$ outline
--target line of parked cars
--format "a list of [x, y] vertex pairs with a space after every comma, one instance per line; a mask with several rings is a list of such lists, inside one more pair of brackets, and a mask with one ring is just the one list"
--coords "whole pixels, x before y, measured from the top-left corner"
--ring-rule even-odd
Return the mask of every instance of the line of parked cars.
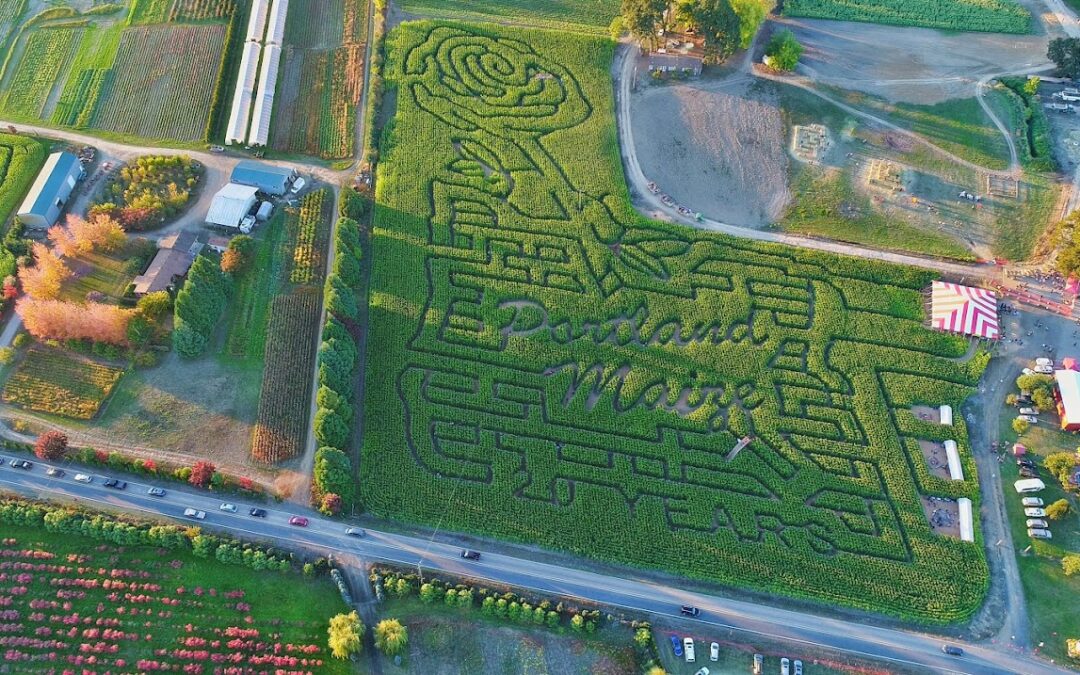
[[[1046, 514], [1043, 499], [1033, 496], [1023, 496], [1022, 503], [1026, 519], [1025, 523], [1029, 537], [1037, 539], [1052, 539], [1052, 533], [1049, 528], [1049, 523], [1045, 520]], [[1039, 480], [1032, 480], [1038, 478], [1038, 470], [1036, 464], [1026, 457], [1018, 457], [1016, 461], [1020, 475], [1025, 479], [1016, 483], [1017, 490], [1027, 493], [1043, 489], [1043, 483]]]

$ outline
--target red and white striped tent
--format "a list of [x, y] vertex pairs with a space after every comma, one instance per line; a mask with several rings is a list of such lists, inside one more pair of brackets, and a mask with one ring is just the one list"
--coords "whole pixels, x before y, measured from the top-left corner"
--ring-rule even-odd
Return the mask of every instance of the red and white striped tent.
[[931, 324], [933, 328], [944, 331], [970, 335], [982, 338], [997, 339], [1000, 334], [996, 297], [992, 291], [934, 280], [932, 285], [931, 304]]

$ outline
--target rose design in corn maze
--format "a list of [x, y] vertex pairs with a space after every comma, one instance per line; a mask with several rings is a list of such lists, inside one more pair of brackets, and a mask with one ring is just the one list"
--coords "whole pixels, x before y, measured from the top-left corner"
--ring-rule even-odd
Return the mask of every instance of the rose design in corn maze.
[[[965, 428], [932, 428], [906, 411], [914, 403], [960, 403], [971, 391], [981, 368], [956, 361], [967, 345], [920, 326], [919, 290], [926, 275], [692, 232], [646, 221], [630, 210], [617, 168], [605, 42], [538, 33], [529, 41], [504, 38], [500, 31], [426, 22], [404, 26], [393, 34], [388, 73], [398, 90], [393, 135], [384, 143], [375, 256], [372, 400], [398, 399], [402, 416], [369, 433], [364, 498], [371, 510], [550, 544], [598, 556], [934, 620], [952, 620], [973, 611], [984, 592], [986, 571], [980, 548], [933, 534], [921, 510], [920, 495], [974, 496], [975, 480], [951, 483], [928, 473], [916, 440], [950, 438], [966, 443]], [[391, 451], [394, 429], [405, 438], [407, 451]]]

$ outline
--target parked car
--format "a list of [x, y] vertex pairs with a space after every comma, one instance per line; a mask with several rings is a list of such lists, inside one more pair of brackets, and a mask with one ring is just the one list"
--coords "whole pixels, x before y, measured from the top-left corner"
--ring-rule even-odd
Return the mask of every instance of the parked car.
[[1041, 366], [1053, 366], [1053, 360], [1047, 357], [1039, 357], [1035, 359], [1035, 364]]
[[693, 663], [696, 661], [695, 652], [694, 641], [692, 637], [684, 637], [683, 644], [685, 656], [685, 661], [688, 663]]
[[47, 475], [51, 477], [62, 478], [65, 474], [65, 470], [55, 467], [50, 467], [46, 472]]
[[790, 662], [788, 658], [785, 657], [781, 659], [781, 675], [790, 675]]
[[78, 473], [73, 477], [75, 481], [83, 483], [88, 483], [86, 484], [92, 483], [92, 477], [86, 474]]
[[1046, 516], [1046, 511], [1041, 508], [1025, 508], [1024, 510], [1025, 516], [1032, 518], [1042, 518]]
[[463, 549], [460, 554], [463, 559], [472, 560], [480, 560], [481, 555], [478, 551], [467, 549]]
[[308, 518], [301, 516], [293, 516], [289, 518], [288, 524], [301, 527], [306, 527], [309, 522]]
[[1023, 466], [1027, 466], [1031, 468], [1036, 468], [1036, 464], [1032, 460], [1025, 458], [1017, 458], [1016, 463], [1017, 467]]
[[1024, 497], [1022, 500], [1022, 505], [1025, 507], [1040, 507], [1044, 505], [1043, 499], [1036, 497]]
[[683, 605], [680, 609], [681, 614], [692, 617], [697, 617], [700, 612], [699, 608], [693, 606], [689, 606]]
[[366, 532], [361, 528], [348, 528], [345, 532], [345, 534], [350, 536], [361, 537], [365, 536]]
[[753, 662], [752, 671], [753, 675], [762, 675], [763, 665], [763, 655], [755, 653], [753, 657]]
[[682, 643], [679, 637], [675, 635], [671, 635], [670, 638], [674, 655], [677, 657], [682, 657], [683, 655]]
[[703, 667], [696, 671], [695, 675], [710, 675], [710, 671], [707, 667]]
[[794, 675], [802, 675], [803, 671], [803, 665], [801, 661], [797, 659], [793, 661], [794, 671]]
[[151, 496], [160, 497], [165, 497], [166, 493], [164, 489], [155, 486], [148, 489], [147, 494]]
[[1021, 415], [1029, 415], [1033, 416], [1038, 415], [1038, 411], [1036, 409], [1029, 407], [1023, 407], [1018, 410]]
[[294, 179], [294, 180], [290, 189], [291, 194], [298, 194], [304, 188], [306, 184], [306, 180], [302, 177], [298, 177]]
[[953, 656], [962, 656], [964, 653], [963, 649], [959, 647], [954, 645], [950, 645], [946, 644], [942, 648], [943, 653]]
[[710, 660], [714, 662], [718, 661], [719, 657], [719, 644], [716, 642], [712, 642], [710, 646]]
[[1032, 528], [1027, 530], [1028, 536], [1032, 538], [1041, 539], [1052, 539], [1052, 535], [1051, 531], [1047, 529], [1036, 528]]
[[249, 510], [249, 515], [253, 517], [265, 518], [268, 512], [262, 508], [254, 507]]
[[127, 486], [127, 482], [122, 480], [110, 478], [103, 481], [103, 486], [111, 488], [118, 490], [124, 490]]
[[1049, 529], [1048, 521], [1041, 519], [1026, 519], [1026, 527], [1030, 528]]
[[185, 517], [192, 518], [197, 520], [201, 520], [205, 519], [206, 515], [204, 511], [194, 509], [189, 507], [184, 510], [183, 514]]
[[1031, 415], [1019, 415], [1018, 418], [1019, 419], [1034, 425], [1038, 423], [1038, 419]]
[[1031, 467], [1025, 466], [1019, 467], [1019, 474], [1024, 478], [1037, 478], [1038, 476], [1037, 470]]
[[1037, 366], [1033, 369], [1037, 374], [1052, 375], [1054, 371], [1053, 366]]
[[29, 470], [33, 468], [33, 463], [29, 461], [25, 460], [16, 459], [11, 461], [11, 467], [17, 468], [25, 470]]
[[237, 512], [237, 505], [230, 503], [224, 502], [219, 505], [219, 510], [224, 512], [235, 513]]

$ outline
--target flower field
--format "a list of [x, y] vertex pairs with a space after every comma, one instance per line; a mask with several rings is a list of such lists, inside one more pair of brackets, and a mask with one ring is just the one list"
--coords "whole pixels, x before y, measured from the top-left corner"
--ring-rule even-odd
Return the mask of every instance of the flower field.
[[969, 31], [1013, 33], [1027, 33], [1032, 31], [1032, 15], [1015, 0], [785, 0], [783, 14], [807, 17]]
[[[980, 498], [962, 417], [953, 428], [930, 425], [908, 412], [913, 403], [960, 405], [972, 392], [988, 359], [965, 360], [966, 340], [924, 329], [921, 291], [933, 277], [921, 271], [725, 237], [646, 220], [632, 211], [621, 171], [609, 71], [613, 48], [611, 41], [548, 32], [432, 22], [403, 23], [387, 37], [387, 82], [397, 89], [396, 117], [383, 138], [373, 240], [365, 430], [360, 487], [364, 509], [380, 515], [540, 544], [595, 557], [773, 593], [852, 606], [929, 623], [964, 621], [981, 605], [989, 580], [981, 542], [966, 543], [934, 533], [921, 508], [922, 495]], [[931, 476], [914, 440], [957, 439], [964, 457], [966, 482]]]
[[274, 298], [271, 305], [268, 334], [265, 347], [266, 360], [252, 447], [252, 457], [258, 462], [273, 463], [289, 459], [298, 455], [302, 452], [307, 433], [311, 394], [311, 380], [315, 362], [320, 310], [320, 289], [306, 287]]
[[0, 672], [80, 672], [84, 673], [167, 672], [218, 674], [254, 672], [299, 673], [349, 672], [347, 666], [330, 658], [326, 645], [326, 620], [333, 608], [343, 605], [330, 584], [283, 577], [277, 583], [266, 583], [267, 572], [255, 572], [161, 548], [100, 544], [81, 536], [55, 533], [29, 527], [5, 525], [0, 544]]
[[95, 415], [103, 402], [109, 395], [123, 373], [122, 369], [97, 363], [64, 351], [35, 347], [27, 352], [5, 384], [2, 394], [3, 401], [19, 405], [32, 410], [81, 419], [90, 419]]

